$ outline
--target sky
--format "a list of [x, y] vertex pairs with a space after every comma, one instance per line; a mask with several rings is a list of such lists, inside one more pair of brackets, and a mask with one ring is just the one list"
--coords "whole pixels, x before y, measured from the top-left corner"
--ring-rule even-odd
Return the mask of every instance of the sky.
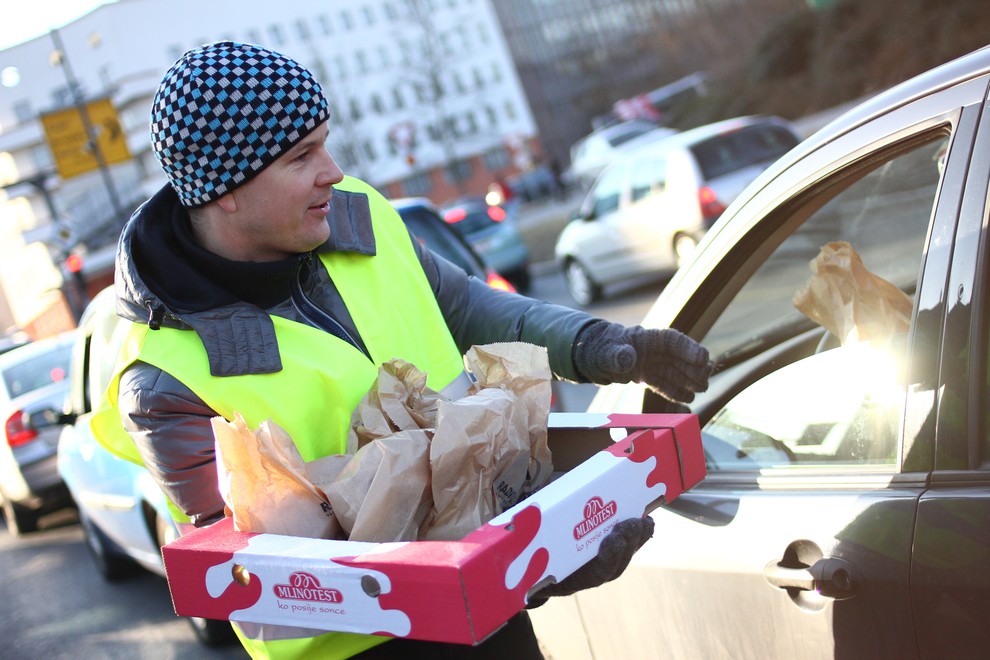
[[0, 50], [13, 46], [22, 42], [47, 33], [53, 28], [59, 28], [100, 5], [114, 0], [4, 0], [0, 28]]

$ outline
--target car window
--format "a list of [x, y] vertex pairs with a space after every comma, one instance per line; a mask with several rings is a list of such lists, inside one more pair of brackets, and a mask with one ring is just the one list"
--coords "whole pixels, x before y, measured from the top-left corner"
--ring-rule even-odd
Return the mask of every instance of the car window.
[[773, 125], [753, 125], [732, 132], [716, 136], [692, 146], [691, 150], [703, 174], [704, 180], [711, 180], [748, 166], [777, 159], [798, 144], [798, 138], [790, 131], [781, 126]]
[[407, 227], [417, 240], [431, 250], [464, 269], [467, 273], [484, 279], [486, 274], [484, 266], [473, 257], [468, 248], [458, 241], [456, 234], [444, 222], [440, 217], [423, 208], [413, 207], [399, 212]]
[[22, 361], [10, 364], [3, 369], [3, 381], [9, 398], [15, 398], [65, 379], [71, 359], [71, 344], [62, 344], [53, 347], [49, 350], [31, 355]]
[[631, 193], [630, 198], [633, 203], [647, 196], [661, 192], [665, 189], [666, 181], [666, 159], [661, 155], [650, 155], [636, 161], [633, 165], [631, 173]]
[[[924, 248], [941, 173], [939, 165], [948, 140], [943, 136], [878, 163], [866, 174], [823, 202], [819, 196], [812, 202], [818, 210], [796, 209], [793, 214], [810, 213], [754, 273], [722, 311], [702, 341], [722, 365], [732, 366], [817, 326], [795, 307], [793, 295], [809, 281], [811, 262], [825, 243], [846, 240], [860, 256], [867, 270], [913, 297], [924, 254]], [[903, 360], [904, 334], [900, 333], [866, 342], [825, 336], [816, 354], [765, 375], [736, 395], [706, 424], [706, 443], [713, 469], [747, 469], [798, 464], [849, 463], [865, 465], [893, 465], [896, 459], [896, 429], [904, 392], [898, 376]], [[850, 314], [849, 308], [837, 305], [838, 314]], [[836, 301], [848, 303], [848, 297], [838, 296]]]
[[622, 190], [626, 183], [626, 175], [627, 167], [624, 162], [615, 164], [604, 171], [590, 194], [584, 207], [590, 211], [586, 215], [597, 217], [616, 211], [620, 203]]

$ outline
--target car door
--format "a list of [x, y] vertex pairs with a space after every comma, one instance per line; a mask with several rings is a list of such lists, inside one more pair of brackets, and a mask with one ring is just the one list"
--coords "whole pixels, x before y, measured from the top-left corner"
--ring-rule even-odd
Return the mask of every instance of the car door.
[[[988, 358], [990, 351], [990, 300], [988, 296], [990, 277], [987, 183], [990, 178], [990, 114], [983, 112], [960, 206], [943, 315], [932, 320], [932, 326], [941, 321], [943, 338], [938, 359], [937, 397], [932, 406], [930, 393], [923, 387], [911, 395], [922, 398], [936, 420], [934, 427], [934, 466], [929, 485], [919, 503], [911, 569], [912, 601], [921, 657], [972, 657], [986, 654], [990, 642], [990, 536], [990, 429], [987, 418], [990, 390]], [[931, 444], [923, 452], [932, 453]]]
[[[709, 475], [699, 486], [653, 514], [657, 530], [620, 579], [533, 615], [542, 640], [554, 651], [546, 621], [558, 617], [571, 632], [561, 643], [570, 657], [685, 658], [770, 658], [953, 657], [939, 652], [952, 631], [969, 630], [952, 649], [972, 655], [986, 650], [987, 524], [984, 436], [968, 437], [970, 428], [981, 428], [985, 398], [974, 400], [970, 380], [986, 392], [986, 333], [982, 319], [967, 324], [949, 317], [981, 294], [958, 261], [957, 227], [985, 225], [986, 157], [973, 148], [987, 87], [986, 76], [945, 86], [839, 134], [761, 180], [724, 223], [717, 224], [700, 256], [650, 312], [644, 325], [678, 327], [703, 340], [721, 366], [692, 408], [702, 422]], [[870, 273], [910, 296], [912, 313], [906, 320], [888, 319], [883, 304], [863, 305], [890, 330], [863, 341], [830, 332], [794, 307], [794, 297], [810, 279], [809, 262], [831, 241], [848, 241]], [[593, 403], [594, 410], [657, 412], [666, 408], [657, 396], [628, 386], [607, 388]], [[966, 239], [971, 271], [986, 260], [973, 254], [975, 241]], [[964, 350], [976, 336], [982, 341], [975, 364]], [[963, 197], [963, 184], [972, 171], [978, 192]], [[868, 326], [841, 304], [832, 313]], [[958, 384], [959, 369], [971, 377]], [[965, 425], [951, 424], [962, 413]]]

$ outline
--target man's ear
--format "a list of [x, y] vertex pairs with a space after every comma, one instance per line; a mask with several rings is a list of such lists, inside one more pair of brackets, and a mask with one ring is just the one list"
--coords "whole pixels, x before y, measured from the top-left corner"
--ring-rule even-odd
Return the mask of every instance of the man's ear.
[[228, 213], [233, 213], [237, 211], [237, 203], [232, 191], [217, 199], [218, 206], [224, 211]]

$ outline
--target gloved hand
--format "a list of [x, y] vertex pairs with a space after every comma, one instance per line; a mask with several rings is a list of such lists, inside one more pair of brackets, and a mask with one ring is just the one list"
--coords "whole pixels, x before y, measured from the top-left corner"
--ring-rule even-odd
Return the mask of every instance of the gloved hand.
[[579, 591], [599, 586], [616, 578], [626, 569], [633, 555], [654, 534], [654, 520], [647, 515], [646, 517], [629, 519], [616, 524], [600, 544], [596, 557], [560, 582], [543, 588], [531, 596], [528, 601], [528, 607], [533, 608], [543, 604], [550, 597], [570, 595]]
[[574, 363], [580, 373], [593, 383], [600, 384], [632, 382], [642, 382], [669, 401], [692, 402], [696, 392], [706, 391], [714, 365], [710, 361], [707, 349], [679, 331], [671, 329], [645, 329], [638, 325], [629, 327], [599, 319], [585, 328], [577, 336], [574, 349]]

